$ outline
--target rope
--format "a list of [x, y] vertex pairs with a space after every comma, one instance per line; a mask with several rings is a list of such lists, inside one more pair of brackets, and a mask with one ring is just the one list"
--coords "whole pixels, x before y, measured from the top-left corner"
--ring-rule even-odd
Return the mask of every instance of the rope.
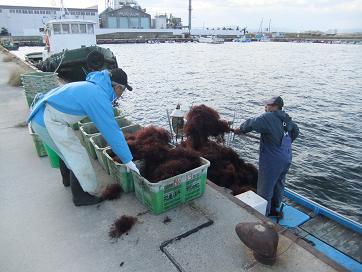
[[55, 74], [61, 65], [63, 61], [66, 51], [67, 50], [63, 50], [63, 52], [59, 65], [58, 63], [58, 67], [57, 67], [54, 72]]

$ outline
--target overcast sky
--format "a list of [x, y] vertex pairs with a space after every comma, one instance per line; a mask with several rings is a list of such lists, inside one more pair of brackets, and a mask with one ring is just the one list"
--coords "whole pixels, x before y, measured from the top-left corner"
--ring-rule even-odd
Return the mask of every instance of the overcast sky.
[[[267, 27], [270, 18], [272, 31], [285, 31], [320, 30], [325, 31], [330, 29], [345, 30], [357, 30], [362, 31], [362, 0], [250, 0], [192, 0], [192, 27], [201, 27], [246, 26], [251, 30], [257, 30], [263, 17], [264, 21], [263, 27]], [[188, 0], [141, 0], [137, 2], [153, 17], [155, 14], [171, 13], [177, 17], [181, 17], [184, 25], [188, 25]], [[49, 0], [0, 0], [0, 5], [15, 5], [38, 6], [59, 6], [61, 1]], [[103, 11], [105, 4], [105, 0], [63, 0], [66, 7], [87, 7], [99, 4], [99, 11]]]

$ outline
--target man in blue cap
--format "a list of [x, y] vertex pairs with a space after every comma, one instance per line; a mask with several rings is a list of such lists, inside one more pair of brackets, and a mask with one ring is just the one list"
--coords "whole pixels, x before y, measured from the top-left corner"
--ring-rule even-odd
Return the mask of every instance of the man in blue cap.
[[114, 152], [128, 168], [139, 173], [138, 169], [132, 161], [133, 158], [127, 143], [121, 130], [116, 122], [112, 105], [112, 101], [120, 97], [126, 89], [133, 90], [128, 84], [127, 74], [120, 68], [115, 69], [99, 71], [89, 73], [85, 81], [77, 82], [73, 82], [51, 90], [40, 98], [38, 102], [32, 108], [28, 119], [34, 131], [41, 139], [45, 143], [58, 154], [62, 161], [60, 167], [64, 186], [71, 186], [73, 201], [76, 206], [91, 205], [101, 202], [102, 198], [97, 196], [99, 193], [99, 187], [96, 178], [95, 172], [85, 149], [80, 142], [74, 131], [70, 128], [70, 124], [75, 123], [88, 116], [103, 136]]
[[291, 144], [299, 136], [299, 129], [290, 116], [282, 110], [284, 104], [283, 100], [280, 96], [276, 96], [264, 101], [265, 109], [265, 113], [258, 117], [249, 119], [239, 126], [241, 127], [235, 130], [235, 134], [241, 134], [255, 131], [261, 134], [260, 145], [259, 168], [257, 190], [258, 195], [259, 195], [268, 201], [266, 216], [273, 216], [282, 217], [283, 215], [279, 210], [282, 200], [286, 176], [292, 161], [292, 149]]

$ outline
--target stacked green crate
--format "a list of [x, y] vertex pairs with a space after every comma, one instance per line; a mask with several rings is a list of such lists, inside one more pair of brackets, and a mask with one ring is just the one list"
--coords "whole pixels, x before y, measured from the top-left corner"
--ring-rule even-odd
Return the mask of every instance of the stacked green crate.
[[[80, 127], [81, 136], [81, 140], [83, 143], [88, 152], [93, 159], [97, 159], [97, 156], [93, 145], [90, 141], [91, 137], [100, 135], [99, 131], [96, 127], [94, 123], [87, 123]], [[125, 127], [131, 125], [131, 121], [123, 117], [117, 117], [115, 118], [117, 123], [120, 128]]]
[[[77, 130], [79, 130], [80, 127], [85, 124], [92, 123], [92, 122], [89, 117], [85, 117], [85, 118], [78, 122], [73, 124], [71, 124], [72, 129]], [[113, 108], [114, 112], [114, 116], [117, 117], [124, 117], [126, 116], [124, 112], [119, 109], [115, 107]]]
[[28, 124], [28, 129], [34, 143], [36, 151], [39, 157], [42, 157], [47, 156], [47, 153], [44, 145], [40, 138], [32, 129], [30, 124]]
[[134, 190], [134, 186], [133, 177], [126, 165], [115, 161], [112, 159], [116, 156], [113, 152], [110, 147], [109, 147], [104, 150], [103, 151], [105, 157], [106, 157], [110, 174], [115, 181], [122, 187], [123, 191], [127, 193], [129, 192], [133, 192]]
[[[110, 146], [108, 144], [105, 140], [104, 138], [101, 134], [94, 136], [93, 136], [89, 139], [94, 148], [96, 155], [97, 158], [99, 162], [105, 171], [109, 174], [110, 174], [110, 172], [106, 156], [103, 152], [103, 150]], [[123, 133], [133, 133], [140, 129], [142, 127], [139, 125], [129, 125], [131, 126], [126, 126], [121, 128]]]
[[30, 73], [22, 74], [21, 77], [24, 90], [28, 106], [30, 107], [34, 101], [34, 99], [38, 93], [44, 94], [50, 90], [59, 86], [59, 83], [58, 78], [56, 73], [50, 72], [32, 72]]

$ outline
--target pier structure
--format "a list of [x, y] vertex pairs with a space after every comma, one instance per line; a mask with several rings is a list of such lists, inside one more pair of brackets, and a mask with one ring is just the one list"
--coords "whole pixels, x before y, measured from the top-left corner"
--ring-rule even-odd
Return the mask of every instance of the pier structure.
[[[318, 271], [322, 272], [345, 271], [339, 265], [316, 250], [309, 244], [293, 234], [288, 230], [276, 225], [279, 236], [279, 243], [276, 264], [270, 267], [256, 262], [251, 251], [241, 243], [234, 230], [236, 224], [243, 222], [262, 222], [270, 220], [237, 199], [225, 193], [223, 189], [208, 182], [205, 194], [201, 198], [158, 215], [152, 214], [138, 201], [133, 193], [123, 193], [120, 199], [113, 201], [106, 201], [98, 205], [85, 207], [75, 207], [72, 202], [70, 189], [63, 187], [59, 170], [50, 167], [47, 157], [41, 158], [37, 157], [32, 140], [26, 127], [22, 125], [28, 114], [28, 109], [22, 87], [11, 87], [6, 83], [11, 72], [14, 68], [32, 69], [14, 56], [12, 62], [3, 62], [4, 56], [11, 56], [7, 50], [0, 50], [0, 128], [2, 139], [0, 158], [0, 215], [1, 219], [0, 230], [0, 271], [14, 272], [21, 271], [88, 271], [144, 271], [151, 272], [168, 271], [172, 272], [183, 271], [222, 271], [226, 272], [239, 271]], [[108, 234], [111, 224], [121, 215], [137, 216], [138, 222], [128, 233], [116, 240], [109, 238]], [[98, 162], [92, 160], [98, 179], [103, 186], [115, 182], [102, 169]]]

